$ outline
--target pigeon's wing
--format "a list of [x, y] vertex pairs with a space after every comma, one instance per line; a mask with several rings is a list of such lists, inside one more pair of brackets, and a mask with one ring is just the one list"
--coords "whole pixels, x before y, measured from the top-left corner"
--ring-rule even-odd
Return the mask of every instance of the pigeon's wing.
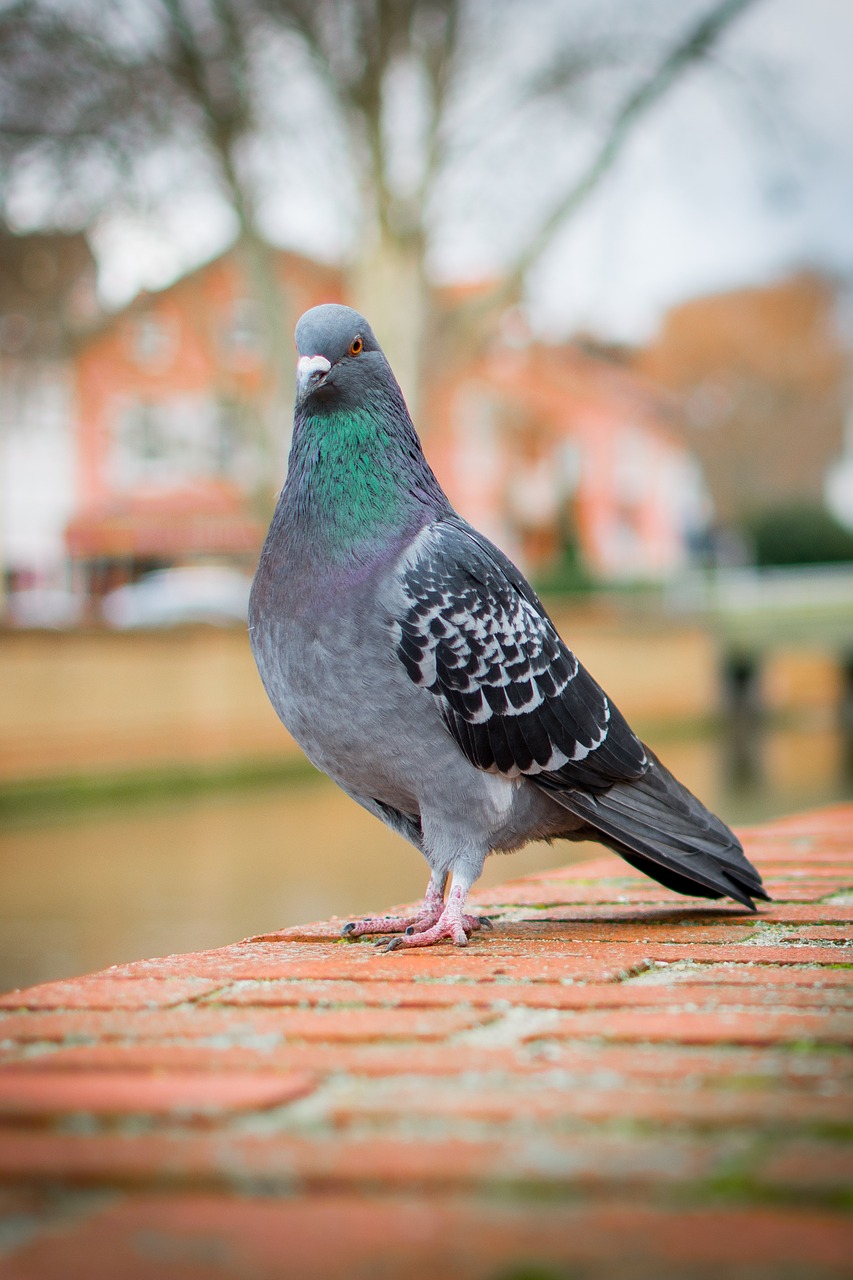
[[676, 891], [714, 898], [727, 895], [752, 908], [752, 897], [768, 897], [734, 833], [678, 782], [637, 738], [604, 693], [562, 641], [529, 584], [505, 556], [458, 518], [448, 516], [421, 533], [399, 570], [402, 601], [396, 621], [396, 652], [413, 681], [437, 697], [445, 723], [472, 764], [510, 776], [526, 775], [636, 867]]
[[399, 581], [403, 596], [395, 620], [396, 651], [413, 682], [435, 694], [448, 728], [471, 763], [484, 770], [495, 770], [509, 777], [547, 775], [555, 783], [594, 790], [642, 777], [649, 766], [646, 752], [617, 709], [561, 639], [535, 593], [517, 569], [498, 549], [456, 517], [440, 520], [421, 533], [402, 564]]

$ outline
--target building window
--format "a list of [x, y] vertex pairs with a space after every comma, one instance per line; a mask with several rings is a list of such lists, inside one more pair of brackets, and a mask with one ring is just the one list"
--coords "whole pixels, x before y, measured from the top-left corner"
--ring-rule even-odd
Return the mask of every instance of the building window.
[[614, 493], [618, 501], [627, 506], [638, 506], [644, 501], [652, 471], [652, 457], [648, 439], [640, 428], [629, 427], [619, 433], [612, 477]]
[[228, 399], [222, 399], [217, 403], [215, 426], [212, 451], [214, 468], [217, 473], [228, 476], [233, 470], [242, 446], [244, 434], [241, 409], [237, 403]]
[[177, 348], [177, 335], [174, 323], [152, 313], [136, 317], [131, 332], [131, 344], [133, 357], [137, 364], [148, 369], [163, 370], [171, 364]]
[[134, 439], [131, 447], [135, 449], [141, 462], [144, 464], [156, 462], [166, 456], [166, 444], [160, 416], [154, 406], [140, 403], [132, 417], [131, 429]]
[[115, 485], [122, 488], [155, 476], [162, 470], [167, 460], [169, 449], [167, 424], [160, 406], [146, 402], [135, 402], [124, 405], [116, 420], [112, 458], [112, 472]]
[[234, 301], [225, 334], [225, 347], [237, 359], [247, 355], [254, 356], [260, 352], [262, 345], [262, 333], [258, 308], [251, 298], [239, 298]]
[[110, 474], [112, 484], [119, 489], [127, 489], [137, 484], [171, 486], [220, 477], [251, 488], [256, 481], [262, 459], [257, 446], [257, 426], [248, 405], [226, 395], [218, 399], [203, 395], [170, 397], [162, 400], [126, 401], [119, 407], [114, 419]]

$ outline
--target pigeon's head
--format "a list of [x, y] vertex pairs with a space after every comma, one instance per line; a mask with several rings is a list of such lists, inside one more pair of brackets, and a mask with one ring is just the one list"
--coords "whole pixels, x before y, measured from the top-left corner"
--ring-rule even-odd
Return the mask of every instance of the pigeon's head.
[[378, 382], [384, 383], [393, 378], [384, 355], [367, 320], [354, 309], [339, 304], [323, 304], [306, 311], [298, 321], [295, 332], [298, 355], [296, 383], [298, 406], [312, 400], [318, 409], [324, 404], [336, 408], [349, 404], [355, 407], [368, 398]]

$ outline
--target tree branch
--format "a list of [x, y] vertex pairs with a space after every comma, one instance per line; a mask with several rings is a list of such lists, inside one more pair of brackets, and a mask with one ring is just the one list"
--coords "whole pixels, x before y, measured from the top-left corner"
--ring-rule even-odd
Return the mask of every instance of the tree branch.
[[589, 197], [616, 161], [636, 125], [665, 94], [686, 70], [707, 55], [724, 31], [755, 0], [724, 0], [700, 20], [666, 56], [645, 82], [631, 92], [618, 110], [598, 151], [584, 173], [576, 179], [543, 221], [496, 288], [487, 295], [472, 300], [464, 309], [470, 315], [498, 309], [519, 300], [527, 273], [549, 246], [562, 225]]

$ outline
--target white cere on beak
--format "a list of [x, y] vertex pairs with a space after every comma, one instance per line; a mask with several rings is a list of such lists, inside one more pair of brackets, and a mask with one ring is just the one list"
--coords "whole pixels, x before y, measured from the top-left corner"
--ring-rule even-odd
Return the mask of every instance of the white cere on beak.
[[314, 355], [312, 356], [301, 356], [297, 363], [297, 375], [300, 380], [307, 379], [312, 373], [317, 372], [323, 373], [328, 372], [331, 367], [330, 361], [322, 355]]

